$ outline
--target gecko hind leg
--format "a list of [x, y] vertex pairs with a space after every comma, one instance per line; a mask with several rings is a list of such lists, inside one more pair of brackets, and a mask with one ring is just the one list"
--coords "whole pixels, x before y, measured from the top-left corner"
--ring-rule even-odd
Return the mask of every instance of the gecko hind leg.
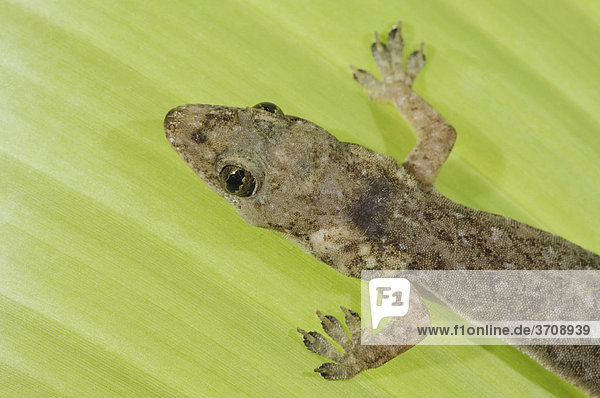
[[364, 370], [377, 367], [409, 349], [412, 346], [401, 346], [385, 345], [381, 346], [371, 345], [361, 345], [361, 319], [357, 313], [344, 307], [340, 307], [345, 314], [345, 322], [350, 333], [349, 337], [340, 321], [330, 315], [324, 315], [317, 309], [317, 314], [321, 321], [321, 325], [326, 334], [342, 348], [343, 353], [336, 349], [330, 341], [321, 334], [315, 331], [307, 332], [299, 328], [297, 330], [303, 337], [303, 342], [309, 350], [332, 361], [323, 364], [314, 370], [327, 380], [335, 380], [350, 379]]
[[416, 145], [403, 163], [404, 167], [414, 176], [424, 189], [429, 189], [433, 186], [441, 168], [448, 156], [454, 144], [456, 137], [456, 131], [432, 106], [412, 90], [412, 85], [425, 63], [424, 46], [423, 42], [419, 49], [411, 53], [405, 64], [404, 59], [404, 43], [401, 32], [401, 21], [389, 31], [387, 45], [382, 42], [377, 32], [371, 48], [372, 53], [381, 75], [381, 79], [377, 79], [367, 71], [352, 67], [354, 79], [361, 85], [374, 101], [383, 102], [393, 102], [416, 132], [418, 140]]

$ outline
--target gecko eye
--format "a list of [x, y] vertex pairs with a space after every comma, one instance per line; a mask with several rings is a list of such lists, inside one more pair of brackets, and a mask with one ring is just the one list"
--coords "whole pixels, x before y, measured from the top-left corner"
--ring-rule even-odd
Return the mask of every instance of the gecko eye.
[[274, 103], [268, 102], [261, 102], [261, 103], [254, 105], [253, 108], [261, 109], [274, 114], [282, 116], [284, 115], [283, 111], [276, 105]]
[[227, 165], [220, 171], [220, 178], [226, 191], [232, 194], [242, 197], [247, 197], [253, 195], [256, 185], [256, 181], [253, 175], [249, 171], [234, 165]]

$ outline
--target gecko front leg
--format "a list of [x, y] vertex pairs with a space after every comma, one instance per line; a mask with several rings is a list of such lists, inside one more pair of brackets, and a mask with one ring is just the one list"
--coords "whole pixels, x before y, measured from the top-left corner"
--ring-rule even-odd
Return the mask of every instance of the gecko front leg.
[[297, 328], [298, 332], [302, 334], [305, 346], [311, 351], [332, 361], [323, 364], [313, 371], [320, 373], [325, 379], [332, 380], [349, 379], [361, 372], [364, 368], [369, 367], [365, 362], [368, 358], [360, 358], [357, 351], [360, 347], [361, 329], [361, 321], [359, 315], [355, 312], [344, 307], [340, 307], [345, 314], [345, 322], [351, 335], [349, 337], [344, 328], [338, 319], [330, 315], [324, 315], [318, 310], [316, 312], [321, 321], [322, 328], [329, 337], [343, 349], [343, 352], [338, 351], [329, 340], [319, 333], [314, 331], [307, 332], [300, 328]]
[[[323, 335], [314, 331], [307, 332], [300, 328], [296, 328], [303, 337], [303, 342], [309, 350], [330, 360], [314, 370], [327, 380], [337, 380], [350, 379], [365, 370], [379, 367], [385, 363], [411, 348], [418, 342], [424, 338], [417, 333], [418, 327], [425, 327], [430, 325], [430, 317], [429, 312], [419, 295], [415, 291], [410, 298], [409, 312], [404, 317], [392, 319], [381, 331], [374, 333], [370, 327], [361, 331], [361, 320], [359, 315], [353, 311], [340, 306], [345, 315], [345, 322], [350, 335], [349, 336], [340, 321], [331, 315], [324, 315], [317, 309], [317, 314], [321, 321], [321, 325], [326, 334], [344, 351], [337, 350], [331, 342]], [[405, 345], [392, 344], [399, 341], [412, 343]], [[377, 340], [378, 345], [370, 344], [369, 339]]]
[[389, 31], [387, 45], [381, 42], [379, 35], [375, 32], [375, 40], [371, 47], [372, 53], [381, 75], [381, 79], [377, 80], [374, 76], [365, 70], [352, 68], [355, 80], [364, 87], [366, 91], [374, 101], [387, 102], [393, 102], [416, 132], [418, 140], [416, 145], [402, 164], [421, 184], [424, 189], [431, 189], [443, 164], [447, 158], [454, 144], [456, 137], [456, 131], [432, 106], [412, 90], [412, 85], [416, 77], [425, 64], [424, 46], [422, 42], [420, 49], [411, 53], [405, 65], [403, 56], [404, 44], [401, 32], [401, 21]]

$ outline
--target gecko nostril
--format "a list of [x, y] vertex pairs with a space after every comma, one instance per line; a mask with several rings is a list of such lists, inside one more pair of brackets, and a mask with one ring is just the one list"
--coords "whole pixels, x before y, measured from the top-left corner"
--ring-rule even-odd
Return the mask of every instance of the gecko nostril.
[[166, 135], [169, 137], [173, 130], [174, 129], [177, 118], [181, 115], [181, 111], [186, 107], [184, 104], [183, 106], [179, 106], [172, 109], [167, 113], [164, 119], [163, 123], [163, 127]]

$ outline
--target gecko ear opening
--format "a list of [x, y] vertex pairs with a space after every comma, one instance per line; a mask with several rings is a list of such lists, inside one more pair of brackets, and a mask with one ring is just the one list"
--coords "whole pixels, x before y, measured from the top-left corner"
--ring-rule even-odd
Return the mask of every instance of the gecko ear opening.
[[262, 102], [253, 106], [252, 108], [261, 109], [274, 114], [282, 116], [284, 115], [283, 111], [278, 106], [273, 103], [269, 102]]

